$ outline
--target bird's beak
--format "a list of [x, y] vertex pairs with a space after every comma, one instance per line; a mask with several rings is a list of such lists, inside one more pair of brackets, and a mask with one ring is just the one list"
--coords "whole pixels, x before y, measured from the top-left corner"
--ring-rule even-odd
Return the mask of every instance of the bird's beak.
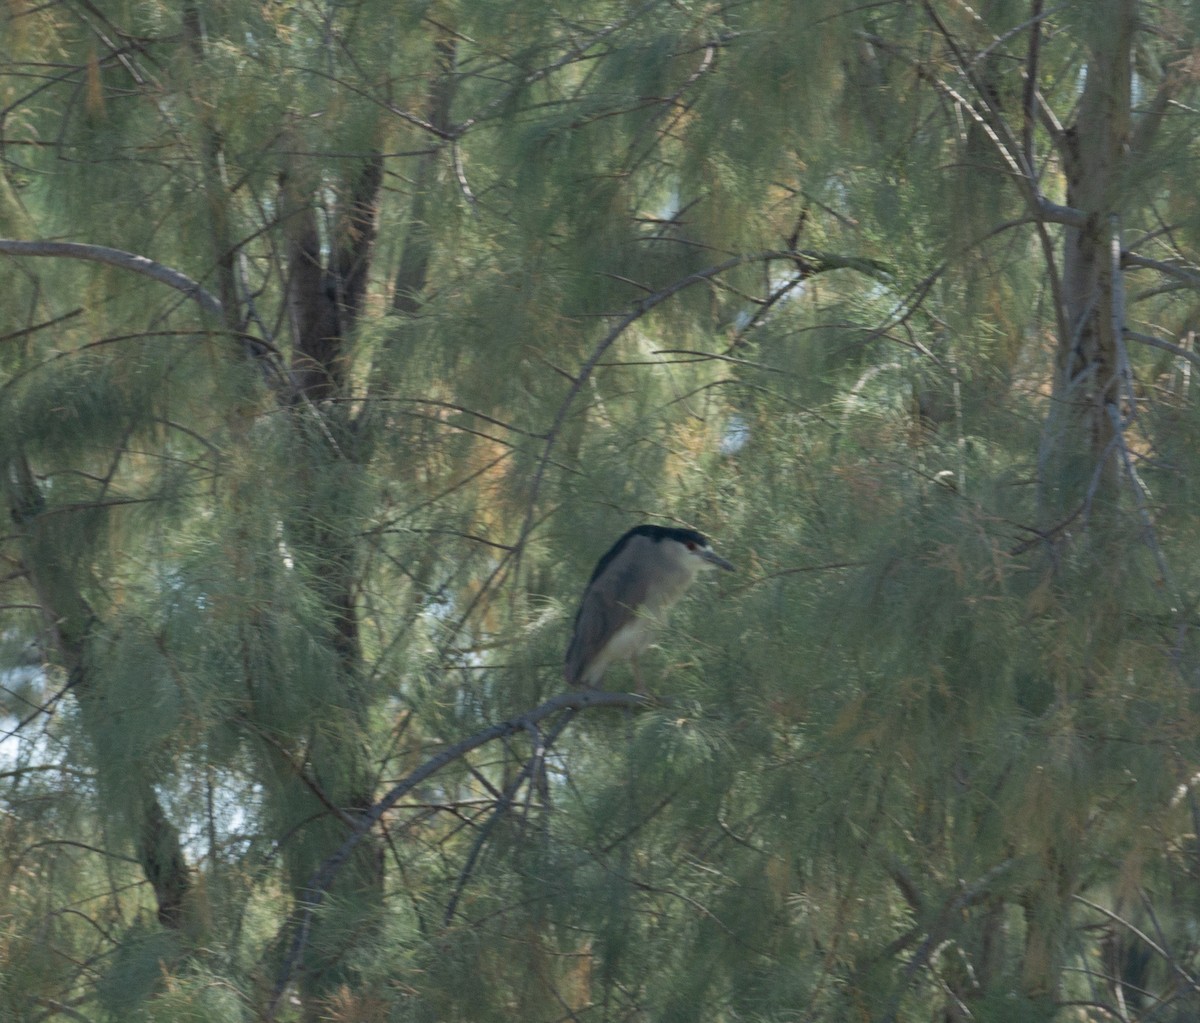
[[705, 560], [715, 567], [730, 571], [737, 571], [734, 565], [711, 550], [703, 550], [702, 555]]

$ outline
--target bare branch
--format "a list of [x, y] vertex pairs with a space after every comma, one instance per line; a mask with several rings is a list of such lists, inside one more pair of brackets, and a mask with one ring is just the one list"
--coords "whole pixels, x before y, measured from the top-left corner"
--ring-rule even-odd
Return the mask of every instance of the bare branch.
[[1172, 277], [1193, 288], [1200, 288], [1200, 273], [1194, 269], [1170, 262], [1152, 259], [1125, 250], [1121, 255], [1121, 266], [1151, 269], [1167, 276]]
[[969, 885], [962, 881], [953, 898], [948, 898], [938, 910], [919, 946], [908, 963], [880, 1023], [892, 1023], [896, 1019], [901, 999], [918, 971], [927, 965], [948, 932], [951, 923], [965, 910], [993, 894], [999, 884], [1020, 863], [1017, 858], [1009, 858], [999, 863]]
[[544, 738], [535, 731], [535, 751], [496, 801], [491, 814], [482, 827], [464, 863], [454, 890], [443, 914], [443, 925], [449, 925], [452, 920], [481, 853], [494, 827], [514, 803], [517, 792], [528, 780], [531, 793], [538, 772], [544, 762], [545, 754], [574, 716], [575, 711], [567, 711]]
[[637, 694], [582, 689], [561, 693], [523, 715], [492, 725], [450, 746], [431, 758], [395, 785], [356, 820], [355, 829], [335, 852], [324, 861], [312, 875], [300, 897], [300, 904], [289, 925], [294, 928], [287, 954], [280, 969], [265, 1016], [268, 1023], [273, 1020], [280, 1001], [306, 948], [314, 915], [339, 872], [363, 838], [400, 799], [418, 785], [467, 753], [490, 742], [524, 731], [537, 732], [536, 726], [539, 721], [562, 711], [576, 712], [591, 707], [643, 708], [652, 705], [652, 700]]
[[29, 241], [0, 238], [0, 255], [71, 258], [111, 265], [143, 275], [178, 290], [197, 303], [203, 312], [218, 319], [223, 319], [224, 307], [220, 300], [182, 272], [139, 255], [114, 248], [86, 243], [59, 241]]
[[1200, 367], [1200, 354], [1169, 342], [1159, 337], [1131, 330], [1126, 328], [1123, 332], [1125, 338], [1139, 343], [1165, 351], [1173, 355], [1186, 360]]
[[1159, 956], [1187, 987], [1193, 991], [1200, 991], [1198, 981], [1185, 971], [1176, 958], [1144, 932], [1132, 923], [1111, 910], [1077, 894], [1070, 896], [1073, 900], [1094, 910], [1123, 927], [1145, 944], [1146, 947]]
[[[37, 240], [33, 241], [0, 238], [0, 255], [66, 258], [102, 263], [142, 275], [177, 290], [196, 303], [203, 313], [225, 324], [225, 306], [219, 299], [201, 285], [180, 271], [137, 254], [105, 246], [78, 242]], [[233, 335], [241, 342], [245, 351], [258, 362], [265, 376], [275, 378], [293, 393], [297, 387], [287, 368], [282, 363], [274, 346], [259, 338], [236, 330]]]

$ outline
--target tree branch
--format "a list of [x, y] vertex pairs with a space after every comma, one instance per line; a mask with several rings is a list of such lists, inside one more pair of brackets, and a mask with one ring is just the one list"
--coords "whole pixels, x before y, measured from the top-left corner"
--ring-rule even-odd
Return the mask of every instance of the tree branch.
[[1141, 941], [1149, 949], [1163, 960], [1174, 974], [1193, 992], [1200, 991], [1200, 984], [1179, 964], [1178, 960], [1152, 938], [1129, 921], [1113, 911], [1078, 894], [1074, 894], [1070, 897], [1075, 901], [1097, 912], [1126, 929]]
[[1166, 276], [1172, 277], [1192, 288], [1200, 288], [1200, 272], [1174, 263], [1154, 259], [1138, 255], [1125, 250], [1121, 255], [1121, 266], [1154, 270]]
[[288, 951], [280, 968], [264, 1017], [268, 1023], [274, 1019], [280, 1001], [306, 948], [314, 916], [335, 878], [361, 840], [400, 799], [418, 785], [467, 753], [490, 742], [527, 730], [537, 734], [536, 723], [565, 709], [575, 712], [591, 707], [645, 708], [654, 702], [638, 694], [583, 689], [561, 693], [525, 714], [494, 724], [448, 747], [402, 779], [366, 811], [357, 817], [355, 829], [335, 852], [318, 867], [299, 896], [300, 904], [289, 925], [294, 928]]
[[71, 258], [111, 265], [143, 275], [178, 290], [197, 303], [203, 312], [218, 319], [223, 319], [224, 309], [222, 302], [199, 284], [178, 270], [136, 254], [113, 248], [86, 243], [61, 241], [31, 241], [8, 239], [0, 239], [0, 255]]
[[459, 903], [474, 870], [475, 865], [493, 829], [506, 812], [512, 807], [519, 789], [528, 781], [531, 789], [548, 751], [573, 718], [576, 711], [570, 710], [557, 722], [546, 737], [541, 737], [540, 733], [535, 735], [536, 748], [534, 752], [497, 800], [489, 818], [483, 825], [460, 872], [454, 891], [443, 914], [443, 924], [448, 926], [453, 919]]
[[1165, 351], [1177, 357], [1185, 359], [1195, 365], [1200, 366], [1200, 354], [1169, 342], [1156, 336], [1134, 331], [1126, 327], [1122, 333], [1126, 339]]
[[[0, 255], [66, 258], [102, 263], [142, 275], [177, 290], [196, 303], [203, 313], [225, 323], [225, 306], [219, 299], [197, 282], [180, 271], [137, 254], [105, 246], [81, 242], [7, 239], [0, 238]], [[265, 377], [273, 377], [293, 394], [296, 390], [296, 384], [286, 366], [282, 364], [273, 345], [245, 332], [238, 332], [233, 335], [240, 340], [245, 351], [259, 363]]]

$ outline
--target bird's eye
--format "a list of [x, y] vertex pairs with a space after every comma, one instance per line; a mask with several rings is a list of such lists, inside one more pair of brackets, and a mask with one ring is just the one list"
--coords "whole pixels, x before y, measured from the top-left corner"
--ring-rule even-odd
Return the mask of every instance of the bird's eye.
[[697, 547], [696, 543], [692, 541], [687, 541], [686, 544], [687, 548], [691, 551], [696, 551]]

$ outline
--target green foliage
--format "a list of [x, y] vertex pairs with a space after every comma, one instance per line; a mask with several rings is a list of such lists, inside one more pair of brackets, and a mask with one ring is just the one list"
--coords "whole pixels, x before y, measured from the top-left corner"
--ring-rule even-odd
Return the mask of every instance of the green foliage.
[[[192, 277], [216, 304], [110, 263], [38, 258], [5, 241], [6, 301], [0, 304], [0, 445], [7, 528], [0, 540], [0, 1016], [21, 1020], [916, 1020], [1189, 1019], [1196, 1015], [1197, 558], [1196, 256], [1194, 4], [1139, 5], [1130, 53], [1114, 52], [1133, 0], [1089, 4], [784, 2], [555, 5], [361, 0], [330, 7], [152, 2], [10, 6], [0, 17], [0, 236], [113, 245]], [[740, 570], [700, 581], [641, 664], [656, 701], [567, 707], [559, 668], [574, 602], [599, 555], [638, 521], [696, 525]], [[1108, 125], [1131, 125], [1105, 162], [1079, 167], [1084, 83], [1105, 74]], [[1109, 208], [1057, 211], [1100, 194]]]

